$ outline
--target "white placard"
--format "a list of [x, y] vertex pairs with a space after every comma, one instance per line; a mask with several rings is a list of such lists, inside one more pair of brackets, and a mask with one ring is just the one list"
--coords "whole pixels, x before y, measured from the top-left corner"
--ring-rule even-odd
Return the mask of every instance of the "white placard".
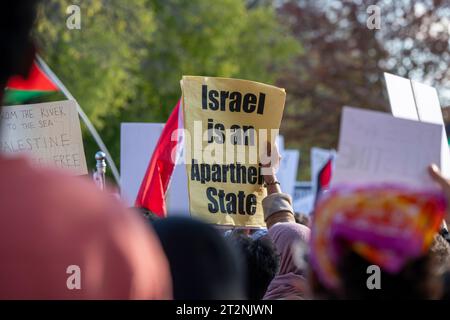
[[279, 170], [277, 173], [277, 177], [280, 183], [282, 191], [288, 194], [293, 198], [294, 198], [295, 185], [297, 176], [298, 166], [300, 154], [298, 150], [285, 149], [281, 155], [282, 157]]
[[[155, 147], [164, 127], [164, 123], [121, 123], [121, 197], [131, 206], [133, 206], [143, 178], [145, 174]], [[168, 192], [166, 196], [168, 215], [189, 215], [186, 169], [184, 165], [176, 165], [172, 177]]]
[[396, 117], [401, 118], [413, 120], [419, 120], [418, 113], [414, 96], [410, 80], [402, 77], [387, 73], [384, 73], [390, 104], [392, 114]]
[[312, 193], [312, 185], [310, 181], [297, 181], [295, 184], [295, 190], [293, 200], [293, 208], [295, 212], [297, 212], [309, 215], [312, 212], [314, 204], [314, 196]]
[[38, 166], [48, 166], [66, 169], [76, 175], [83, 175], [87, 174], [87, 169], [79, 120], [77, 110], [76, 102], [70, 100], [52, 102], [35, 104], [11, 106], [5, 106], [1, 108], [1, 119], [0, 150], [4, 155], [25, 154], [30, 157], [33, 163]]
[[[438, 94], [435, 88], [415, 81], [411, 81], [420, 121], [444, 125], [444, 121], [440, 104]], [[445, 128], [443, 125], [442, 132], [441, 170], [444, 176], [450, 177], [450, 153]]]
[[122, 123], [121, 126], [120, 170], [121, 174], [121, 197], [131, 206], [133, 206], [143, 178], [160, 135], [165, 124], [159, 123]]
[[420, 121], [439, 124], [444, 124], [442, 112], [438, 96], [436, 89], [432, 87], [415, 81], [411, 81], [414, 96]]
[[385, 113], [352, 108], [344, 107], [341, 122], [338, 156], [336, 160], [336, 165], [332, 179], [332, 184], [343, 183], [355, 184], [376, 183], [399, 183], [414, 187], [425, 187], [436, 188], [436, 184], [431, 179], [427, 171], [428, 164], [434, 163], [440, 166], [441, 154], [442, 125], [433, 124], [397, 118]]
[[308, 215], [310, 215], [314, 208], [314, 206], [315, 198], [313, 194], [310, 194], [302, 198], [298, 199], [293, 202], [293, 208], [296, 213], [300, 213]]

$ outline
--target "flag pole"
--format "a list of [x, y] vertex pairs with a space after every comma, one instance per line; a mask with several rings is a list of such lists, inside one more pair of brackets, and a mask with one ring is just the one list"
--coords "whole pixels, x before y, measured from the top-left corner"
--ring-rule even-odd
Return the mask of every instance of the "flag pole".
[[59, 79], [39, 55], [35, 55], [37, 59], [44, 71], [59, 88], [68, 100], [72, 100], [76, 102], [78, 114], [84, 123], [94, 139], [101, 151], [105, 152], [106, 159], [111, 169], [111, 171], [118, 186], [120, 187], [120, 176], [116, 166], [106, 146], [95, 128], [84, 111], [81, 108], [73, 96]]

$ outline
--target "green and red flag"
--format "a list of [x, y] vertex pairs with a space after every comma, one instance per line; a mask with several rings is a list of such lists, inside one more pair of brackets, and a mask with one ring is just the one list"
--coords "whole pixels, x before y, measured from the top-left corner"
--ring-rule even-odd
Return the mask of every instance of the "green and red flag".
[[25, 104], [29, 100], [34, 99], [52, 92], [59, 91], [58, 87], [42, 69], [36, 59], [33, 63], [28, 75], [26, 78], [19, 76], [14, 76], [10, 78], [6, 86], [3, 104], [5, 105]]

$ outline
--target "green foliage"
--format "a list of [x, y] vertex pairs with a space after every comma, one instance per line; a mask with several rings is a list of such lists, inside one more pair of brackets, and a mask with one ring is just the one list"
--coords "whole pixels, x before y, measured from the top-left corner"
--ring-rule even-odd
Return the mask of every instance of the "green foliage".
[[66, 26], [66, 20], [68, 16], [65, 9], [72, 4], [77, 4], [70, 0], [51, 0], [44, 3], [38, 20], [37, 31], [38, 42], [43, 52], [43, 57], [77, 99], [81, 106], [89, 115], [94, 124], [100, 129], [105, 125], [100, 117], [107, 113], [116, 113], [137, 95], [136, 87], [140, 80], [138, 76], [141, 62], [149, 47], [154, 26], [153, 13], [145, 8], [145, 0], [133, 0], [133, 6], [119, 0], [110, 0], [106, 1], [94, 0], [80, 2], [81, 14], [81, 30], [69, 30]]
[[[274, 8], [267, 4], [248, 9], [244, 0], [203, 1], [165, 0], [134, 0], [130, 1], [110, 0], [94, 0], [80, 2], [81, 14], [81, 30], [69, 30], [66, 26], [66, 9], [73, 1], [49, 0], [42, 8], [37, 28], [37, 37], [44, 58], [76, 98], [98, 130], [118, 164], [120, 152], [120, 123], [129, 121], [150, 122], [164, 122], [181, 94], [179, 81], [183, 75], [203, 75], [242, 78], [274, 84], [278, 74], [292, 57], [299, 54], [301, 47], [278, 21]], [[84, 132], [86, 154], [89, 164], [93, 164], [92, 158], [98, 148], [86, 132]]]
[[133, 118], [138, 119], [143, 115], [152, 114], [161, 120], [165, 120], [169, 112], [180, 96], [179, 81], [182, 75], [201, 75], [244, 78], [273, 83], [281, 66], [291, 57], [299, 52], [299, 44], [293, 39], [286, 35], [286, 31], [278, 22], [273, 7], [265, 6], [250, 10], [246, 9], [244, 0], [210, 1], [152, 0], [148, 3], [155, 14], [156, 28], [153, 44], [143, 65], [142, 72], [146, 80], [143, 84], [139, 103], [126, 112], [138, 112]]

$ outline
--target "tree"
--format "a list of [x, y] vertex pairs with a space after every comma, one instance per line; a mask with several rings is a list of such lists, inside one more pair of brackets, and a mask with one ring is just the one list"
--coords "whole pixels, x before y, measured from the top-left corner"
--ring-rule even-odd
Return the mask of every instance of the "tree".
[[[144, 0], [133, 0], [132, 3], [118, 0], [104, 0], [78, 1], [81, 15], [81, 29], [69, 29], [66, 25], [66, 21], [70, 16], [66, 11], [69, 6], [78, 2], [69, 0], [51, 0], [41, 3], [36, 30], [36, 39], [44, 59], [72, 93], [99, 131], [106, 126], [104, 115], [119, 116], [120, 109], [125, 107], [135, 99], [138, 93], [138, 85], [142, 80], [140, 69], [142, 61], [150, 46], [155, 25], [152, 11], [148, 10]], [[85, 129], [83, 134], [86, 154], [89, 167], [94, 165], [93, 157], [98, 147]], [[119, 131], [114, 138], [119, 139]], [[118, 160], [118, 153], [113, 156]]]
[[105, 124], [100, 117], [106, 114], [117, 113], [118, 109], [123, 107], [137, 95], [137, 85], [141, 79], [140, 74], [141, 61], [149, 48], [154, 27], [153, 13], [145, 7], [145, 0], [133, 0], [132, 6], [119, 0], [96, 0], [80, 2], [81, 14], [81, 30], [67, 28], [66, 20], [69, 16], [65, 10], [74, 2], [67, 0], [52, 0], [43, 3], [39, 16], [36, 36], [44, 58], [73, 94], [96, 126], [101, 129]]
[[[301, 178], [307, 178], [309, 174], [309, 151], [312, 146], [337, 148], [341, 110], [344, 105], [388, 111], [388, 104], [383, 77], [385, 71], [420, 80], [433, 79], [432, 84], [439, 88], [447, 84], [450, 79], [447, 66], [450, 62], [448, 50], [449, 30], [445, 30], [441, 27], [447, 25], [450, 13], [444, 1], [412, 1], [408, 0], [392, 1], [347, 0], [341, 1], [300, 0], [296, 1], [285, 1], [278, 9], [278, 13], [294, 35], [304, 45], [304, 55], [298, 57], [293, 65], [280, 77], [278, 84], [287, 88], [288, 103], [286, 107], [281, 131], [285, 136], [287, 145], [301, 149], [302, 153]], [[381, 30], [369, 29], [366, 22], [369, 17], [367, 9], [370, 5], [379, 6], [381, 13]]]
[[120, 109], [119, 115], [107, 114], [102, 118], [109, 125], [102, 129], [102, 134], [114, 154], [118, 155], [119, 143], [118, 135], [120, 122], [128, 121], [151, 122], [165, 122], [173, 107], [181, 96], [179, 81], [183, 75], [203, 75], [242, 78], [270, 83], [274, 83], [283, 68], [287, 66], [291, 58], [300, 53], [301, 48], [297, 41], [290, 36], [288, 30], [279, 23], [274, 7], [266, 5], [247, 9], [243, 0], [206, 1], [160, 0], [150, 0], [147, 7], [154, 13], [156, 27], [151, 45], [141, 65], [141, 75], [143, 80], [139, 82], [137, 98]]

